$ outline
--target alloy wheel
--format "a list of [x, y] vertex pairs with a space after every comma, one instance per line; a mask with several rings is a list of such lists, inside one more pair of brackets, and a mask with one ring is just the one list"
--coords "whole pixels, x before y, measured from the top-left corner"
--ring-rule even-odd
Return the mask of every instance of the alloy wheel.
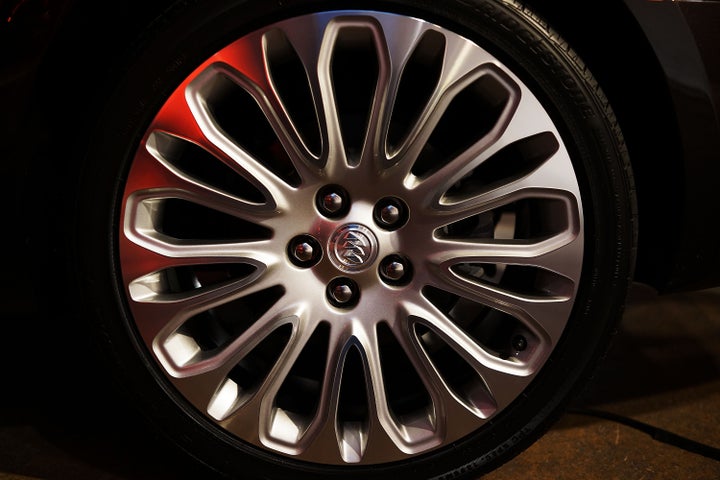
[[169, 97], [151, 123], [131, 164], [122, 200], [119, 260], [127, 301], [135, 326], [154, 362], [186, 401], [224, 432], [263, 449], [313, 463], [338, 465], [390, 463], [444, 447], [478, 430], [519, 397], [540, 370], [560, 340], [573, 308], [583, 260], [583, 217], [578, 183], [569, 156], [551, 116], [524, 82], [488, 51], [460, 35], [417, 18], [376, 12], [344, 11], [293, 17], [244, 36], [208, 58]]

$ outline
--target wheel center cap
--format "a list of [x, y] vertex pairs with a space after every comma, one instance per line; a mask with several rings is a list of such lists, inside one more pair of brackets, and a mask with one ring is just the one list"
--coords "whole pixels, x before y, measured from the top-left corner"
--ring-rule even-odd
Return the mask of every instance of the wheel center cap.
[[328, 241], [328, 248], [329, 256], [333, 264], [339, 269], [346, 272], [356, 272], [361, 271], [369, 267], [377, 257], [378, 251], [378, 242], [373, 232], [368, 228], [360, 224], [345, 224], [337, 229]]

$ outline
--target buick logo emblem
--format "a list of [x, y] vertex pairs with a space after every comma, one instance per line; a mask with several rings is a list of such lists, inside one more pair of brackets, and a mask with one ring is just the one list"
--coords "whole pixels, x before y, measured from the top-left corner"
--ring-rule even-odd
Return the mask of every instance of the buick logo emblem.
[[337, 245], [337, 251], [340, 261], [350, 266], [359, 266], [366, 262], [367, 258], [373, 252], [369, 238], [362, 232], [350, 230], [345, 232], [339, 237]]
[[370, 266], [377, 256], [377, 240], [371, 230], [364, 226], [359, 224], [348, 224], [338, 228], [329, 240], [329, 247], [330, 257], [336, 267], [344, 271], [360, 271]]

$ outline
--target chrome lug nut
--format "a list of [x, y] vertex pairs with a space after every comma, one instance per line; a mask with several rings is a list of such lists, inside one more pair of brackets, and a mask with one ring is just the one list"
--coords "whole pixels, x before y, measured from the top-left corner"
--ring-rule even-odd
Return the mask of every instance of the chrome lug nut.
[[403, 264], [397, 261], [393, 261], [383, 266], [383, 273], [386, 279], [397, 281], [401, 279], [405, 273], [405, 269]]
[[359, 287], [354, 281], [348, 278], [336, 278], [329, 283], [326, 291], [329, 302], [333, 305], [340, 308], [350, 308], [356, 306], [359, 299]]
[[311, 244], [307, 242], [303, 242], [296, 245], [293, 250], [293, 254], [298, 261], [302, 262], [306, 262], [312, 259], [314, 250]]
[[334, 213], [339, 212], [343, 205], [343, 200], [341, 196], [334, 192], [332, 192], [325, 195], [322, 200], [322, 203], [325, 210], [330, 213]]
[[351, 300], [353, 296], [353, 292], [352, 288], [348, 285], [336, 285], [333, 289], [331, 293], [332, 297], [336, 302], [341, 304], [345, 304]]
[[343, 188], [338, 185], [326, 185], [317, 192], [316, 199], [316, 205], [319, 212], [324, 216], [330, 218], [340, 218], [348, 213], [350, 206], [349, 195]]
[[402, 285], [406, 284], [411, 280], [412, 268], [409, 260], [399, 255], [390, 255], [382, 260], [379, 267], [379, 273], [382, 279], [387, 283], [391, 285]]
[[383, 223], [387, 225], [393, 225], [399, 220], [400, 216], [400, 210], [394, 205], [388, 205], [380, 210], [380, 218]]
[[293, 238], [289, 243], [287, 248], [288, 256], [291, 262], [298, 267], [307, 268], [311, 267], [318, 263], [322, 256], [322, 249], [318, 241], [309, 235], [300, 235]]
[[408, 209], [404, 202], [398, 198], [392, 197], [382, 198], [375, 206], [374, 211], [374, 218], [378, 226], [386, 230], [396, 230], [402, 227], [408, 221]]

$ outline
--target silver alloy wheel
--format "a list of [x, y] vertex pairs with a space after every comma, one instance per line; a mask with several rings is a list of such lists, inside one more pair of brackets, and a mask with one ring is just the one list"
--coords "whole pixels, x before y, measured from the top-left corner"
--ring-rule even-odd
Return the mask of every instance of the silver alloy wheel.
[[551, 117], [527, 86], [511, 71], [481, 47], [455, 33], [415, 18], [381, 13], [344, 11], [295, 17], [247, 35], [208, 58], [170, 95], [148, 128], [130, 168], [123, 197], [119, 241], [120, 266], [129, 306], [140, 336], [180, 395], [221, 429], [260, 448], [319, 464], [375, 464], [400, 460], [450, 444], [480, 428], [517, 398], [541, 369], [563, 333], [574, 304], [583, 258], [583, 220], [579, 189], [571, 161]]

